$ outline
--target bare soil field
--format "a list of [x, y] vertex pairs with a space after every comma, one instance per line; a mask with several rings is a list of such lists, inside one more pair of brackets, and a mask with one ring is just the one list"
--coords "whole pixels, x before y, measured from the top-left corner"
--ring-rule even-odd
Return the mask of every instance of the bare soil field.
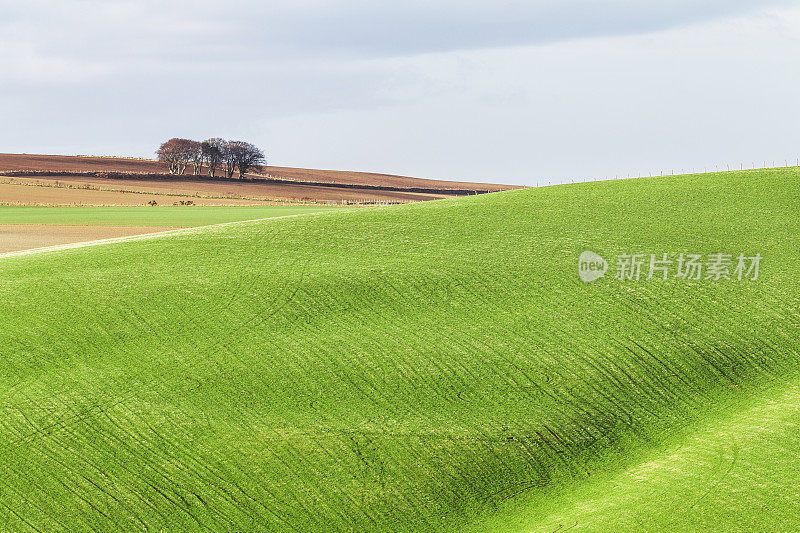
[[108, 238], [122, 237], [175, 229], [170, 227], [134, 226], [79, 226], [36, 224], [15, 224], [11, 225], [0, 225], [0, 253], [64, 244], [89, 241]]
[[[178, 195], [189, 197], [214, 199], [219, 201], [202, 202], [203, 205], [256, 205], [264, 201], [297, 202], [348, 202], [352, 203], [393, 202], [403, 203], [519, 188], [515, 186], [424, 179], [373, 173], [307, 169], [269, 166], [264, 168], [261, 174], [249, 174], [244, 181], [215, 179], [192, 175], [168, 176], [166, 165], [153, 160], [127, 158], [15, 154], [0, 154], [0, 173], [9, 173], [2, 178], [3, 182], [54, 187], [91, 189], [117, 192]], [[113, 197], [88, 193], [72, 196], [69, 200], [55, 201], [54, 192], [24, 194], [27, 203], [42, 205], [72, 205], [77, 202], [83, 205], [141, 205], [155, 198], [134, 198], [118, 194]], [[7, 188], [0, 195], [0, 203], [17, 203], [19, 194]], [[247, 202], [231, 202], [235, 199]]]
[[[427, 179], [376, 173], [265, 166], [262, 175], [297, 181], [355, 185], [382, 186], [405, 188], [469, 189], [493, 191], [515, 189], [520, 187], [506, 185]], [[0, 171], [61, 171], [86, 172], [167, 173], [167, 166], [154, 160], [129, 158], [19, 154], [0, 154]]]
[[[192, 199], [197, 205], [267, 205], [277, 202], [353, 202], [357, 203], [384, 202], [404, 203], [445, 198], [451, 195], [317, 186], [300, 183], [282, 184], [248, 181], [216, 181], [188, 176], [175, 177], [170, 179], [127, 178], [121, 179], [98, 177], [90, 175], [79, 176], [37, 175], [33, 177], [12, 177], [0, 176], [0, 183], [16, 188], [0, 188], [0, 204], [53, 205], [143, 205], [154, 199], [161, 205], [169, 205], [180, 200]], [[22, 186], [29, 190], [19, 191]]]
[[139, 206], [154, 201], [159, 205], [172, 205], [177, 202], [191, 200], [195, 205], [232, 206], [273, 205], [276, 201], [242, 199], [238, 198], [212, 198], [198, 197], [194, 194], [181, 195], [174, 193], [165, 194], [151, 193], [132, 187], [128, 190], [99, 190], [91, 183], [77, 180], [68, 184], [45, 180], [20, 178], [6, 179], [0, 178], [0, 205], [63, 206]]

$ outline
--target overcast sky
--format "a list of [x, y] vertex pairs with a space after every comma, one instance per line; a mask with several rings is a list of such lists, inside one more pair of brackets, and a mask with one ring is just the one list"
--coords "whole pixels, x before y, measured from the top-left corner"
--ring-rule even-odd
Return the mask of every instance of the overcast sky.
[[151, 157], [160, 141], [176, 136], [200, 139], [215, 136], [248, 140], [264, 148], [270, 164], [389, 172], [415, 176], [525, 184], [708, 167], [794, 160], [800, 155], [800, 2], [775, 0], [403, 0], [190, 1], [0, 0], [0, 152], [95, 154]]

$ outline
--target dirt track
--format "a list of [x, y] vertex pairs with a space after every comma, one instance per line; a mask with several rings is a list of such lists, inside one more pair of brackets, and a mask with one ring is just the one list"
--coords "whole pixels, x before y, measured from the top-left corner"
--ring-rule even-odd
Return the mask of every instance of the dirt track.
[[78, 242], [151, 233], [173, 229], [168, 227], [132, 226], [78, 226], [30, 224], [17, 224], [13, 225], [0, 225], [0, 253]]

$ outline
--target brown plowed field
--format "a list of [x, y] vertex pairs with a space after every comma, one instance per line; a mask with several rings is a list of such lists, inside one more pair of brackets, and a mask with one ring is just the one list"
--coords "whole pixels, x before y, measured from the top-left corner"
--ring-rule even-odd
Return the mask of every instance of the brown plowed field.
[[[475, 189], [495, 191], [519, 188], [515, 186], [426, 179], [375, 173], [309, 169], [285, 167], [265, 166], [263, 174], [280, 178], [298, 181], [359, 185], [448, 189]], [[153, 160], [126, 158], [102, 157], [18, 154], [0, 154], [0, 171], [38, 170], [47, 171], [155, 173], [167, 173], [166, 165]]]
[[122, 237], [175, 229], [173, 228], [142, 226], [83, 226], [61, 225], [27, 224], [15, 224], [13, 225], [0, 225], [0, 253], [44, 247], [49, 246], [109, 238]]
[[[271, 200], [297, 202], [370, 202], [381, 201], [402, 203], [443, 198], [464, 194], [464, 191], [496, 191], [518, 188], [514, 186], [423, 179], [383, 174], [279, 167], [265, 167], [262, 174], [248, 174], [251, 179], [243, 182], [216, 180], [188, 175], [165, 177], [165, 165], [153, 160], [100, 157], [12, 154], [0, 154], [0, 172], [36, 172], [35, 176], [2, 176], [0, 181], [63, 188], [48, 192], [40, 191], [19, 193], [8, 187], [0, 190], [0, 203], [18, 203], [22, 197], [25, 203], [44, 205], [72, 205], [77, 203], [85, 205], [140, 205], [154, 199], [160, 204], [170, 204], [183, 198], [164, 199], [135, 197], [129, 193], [145, 193], [155, 195], [178, 195], [190, 197], [198, 204], [211, 205], [252, 205]], [[80, 194], [74, 193], [64, 194], [64, 200], [56, 200], [57, 193], [65, 191], [67, 187], [98, 190], [96, 196], [87, 190]], [[76, 176], [55, 175], [59, 173], [102, 173], [106, 172], [125, 173], [125, 176], [82, 175]], [[194, 197], [201, 197], [209, 200], [200, 202]], [[115, 191], [116, 195], [100, 194]]]
[[[280, 202], [369, 202], [382, 201], [403, 203], [444, 198], [450, 195], [316, 186], [299, 183], [283, 184], [260, 182], [214, 181], [188, 176], [165, 179], [130, 178], [120, 179], [84, 176], [37, 175], [33, 177], [5, 177], [0, 175], [0, 184], [6, 184], [5, 188], [0, 187], [0, 204], [17, 204], [21, 201], [30, 205], [143, 205], [154, 199], [161, 205], [169, 205], [180, 200], [192, 199], [197, 205], [259, 205]], [[150, 197], [146, 195], [160, 195], [160, 197]]]
[[[154, 200], [159, 205], [171, 205], [177, 202], [190, 200], [199, 205], [234, 206], [261, 205], [274, 205], [276, 201], [251, 200], [232, 198], [200, 198], [189, 195], [183, 196], [171, 194], [150, 194], [135, 191], [135, 186], [128, 191], [98, 190], [79, 188], [68, 188], [64, 186], [44, 186], [48, 180], [16, 178], [12, 180], [0, 178], [0, 205], [76, 206], [140, 206]], [[73, 186], [80, 187], [92, 184], [75, 181]]]

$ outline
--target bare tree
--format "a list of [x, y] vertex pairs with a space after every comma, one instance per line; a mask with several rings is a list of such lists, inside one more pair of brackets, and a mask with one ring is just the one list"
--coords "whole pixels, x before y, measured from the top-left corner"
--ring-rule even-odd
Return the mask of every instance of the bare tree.
[[179, 139], [173, 138], [161, 144], [156, 153], [160, 162], [168, 163], [169, 171], [172, 175], [177, 172], [179, 168], [180, 158]]
[[[266, 163], [266, 159], [264, 153], [257, 147], [249, 143], [242, 141], [232, 141], [228, 143], [227, 149], [229, 153], [229, 157], [233, 164], [239, 171], [239, 178], [243, 179], [250, 168], [258, 168]], [[234, 172], [231, 169], [229, 176], [230, 178]]]
[[193, 175], [197, 176], [202, 173], [203, 158], [202, 145], [199, 141], [189, 140], [186, 146], [187, 154], [187, 159], [193, 166]]
[[190, 160], [191, 146], [194, 141], [178, 138], [172, 138], [161, 145], [157, 151], [158, 160], [168, 164], [170, 174], [183, 174]]
[[223, 159], [223, 149], [227, 143], [224, 139], [218, 138], [213, 138], [205, 140], [201, 144], [201, 148], [202, 156], [209, 168], [209, 176], [214, 178], [216, 170], [220, 165]]
[[224, 165], [225, 174], [227, 178], [232, 178], [236, 168], [236, 163], [237, 163], [235, 150], [232, 149], [233, 142], [226, 142], [221, 146], [222, 161]]
[[167, 163], [171, 174], [183, 174], [189, 164], [193, 164], [193, 175], [201, 175], [204, 162], [208, 164], [210, 177], [214, 177], [217, 169], [223, 165], [227, 178], [232, 178], [236, 170], [239, 169], [239, 178], [243, 180], [249, 170], [258, 168], [266, 163], [265, 155], [261, 150], [252, 144], [242, 141], [229, 141], [219, 138], [212, 138], [202, 142], [179, 138], [172, 138], [161, 145], [157, 151], [159, 161]]

